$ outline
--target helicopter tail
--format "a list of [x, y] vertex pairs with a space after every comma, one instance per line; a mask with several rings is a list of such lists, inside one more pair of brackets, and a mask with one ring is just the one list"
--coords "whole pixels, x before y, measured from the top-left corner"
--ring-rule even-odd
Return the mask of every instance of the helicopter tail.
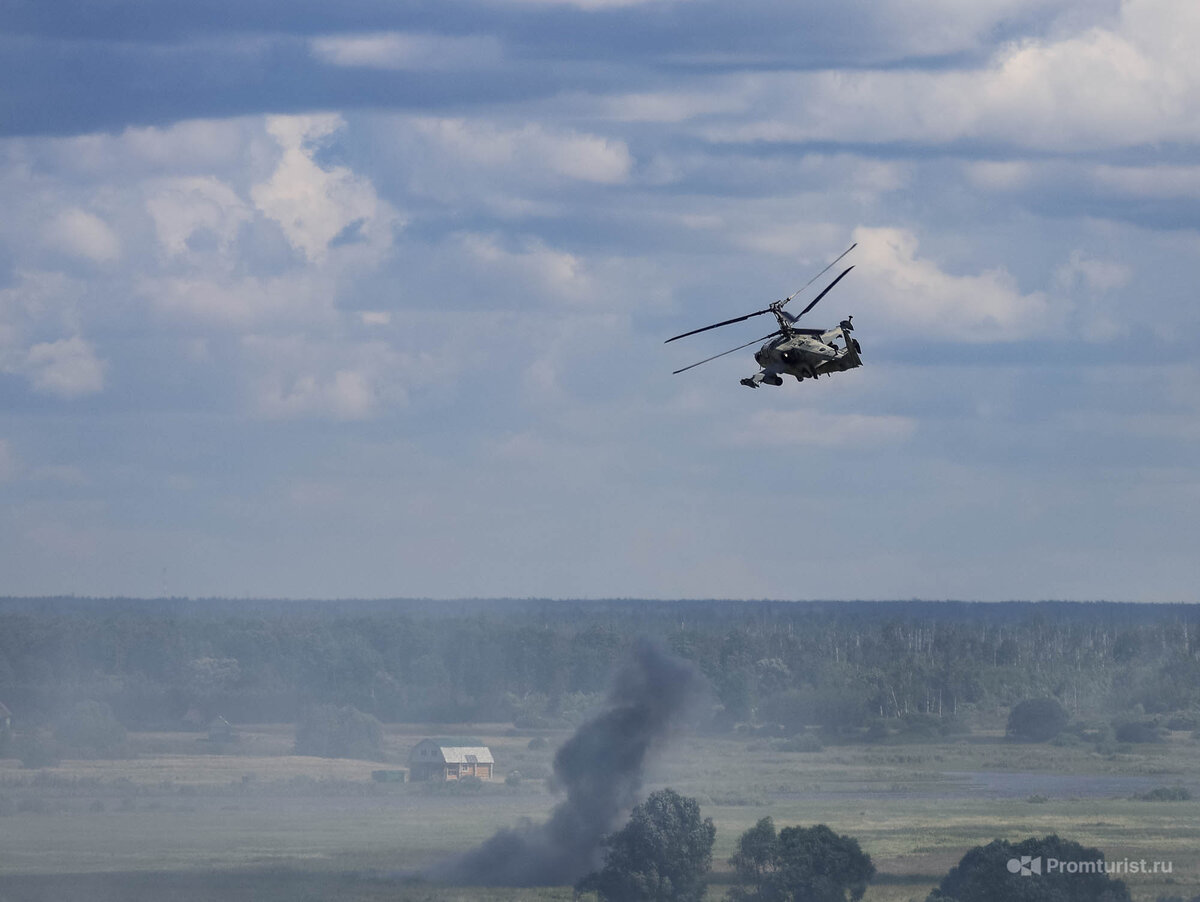
[[838, 325], [845, 343], [844, 353], [838, 358], [843, 363], [842, 369], [849, 369], [862, 365], [859, 343], [850, 335], [853, 330], [852, 317], [848, 317]]
[[834, 372], [840, 372], [862, 366], [861, 349], [858, 343], [851, 335], [853, 327], [850, 317], [840, 323], [838, 327], [825, 333], [822, 338], [828, 343], [836, 342], [838, 338], [842, 339], [844, 345], [835, 358], [824, 361], [817, 365], [815, 373], [822, 374]]

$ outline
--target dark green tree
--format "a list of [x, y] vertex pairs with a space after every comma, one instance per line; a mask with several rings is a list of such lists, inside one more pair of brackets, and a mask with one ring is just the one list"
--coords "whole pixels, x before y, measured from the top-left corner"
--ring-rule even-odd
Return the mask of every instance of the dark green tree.
[[837, 834], [825, 825], [783, 828], [777, 835], [771, 818], [764, 818], [739, 838], [738, 851], [731, 859], [740, 884], [729, 893], [730, 902], [843, 902], [861, 899], [876, 871], [869, 855], [862, 851], [857, 840]]
[[1066, 725], [1069, 719], [1068, 713], [1058, 701], [1052, 698], [1035, 698], [1020, 702], [1011, 709], [1006, 728], [1006, 736], [1020, 741], [1035, 742], [1047, 741], [1058, 735]]
[[[742, 887], [760, 887], [776, 872], [778, 861], [778, 837], [772, 817], [764, 817], [757, 822], [755, 826], [744, 832], [738, 840], [738, 850], [730, 860]], [[752, 897], [735, 891], [733, 898]]]
[[[1130, 902], [1131, 897], [1124, 883], [1109, 877], [1097, 865], [1105, 856], [1098, 850], [1053, 835], [1041, 838], [1030, 838], [1014, 845], [1001, 839], [971, 849], [928, 896], [926, 902]], [[1049, 860], [1087, 863], [1087, 872], [1050, 869]]]
[[701, 819], [699, 806], [695, 799], [684, 797], [669, 788], [651, 794], [642, 804], [635, 807], [625, 827], [604, 839], [607, 852], [604, 868], [582, 878], [576, 889], [581, 892], [595, 892], [606, 902], [700, 902], [705, 894], [706, 876], [711, 865], [715, 828], [711, 818]]

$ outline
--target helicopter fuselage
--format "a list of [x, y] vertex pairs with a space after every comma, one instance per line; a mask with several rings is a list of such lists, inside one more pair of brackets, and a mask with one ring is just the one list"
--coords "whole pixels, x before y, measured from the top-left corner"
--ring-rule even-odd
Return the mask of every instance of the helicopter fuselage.
[[847, 370], [861, 365], [858, 343], [850, 336], [851, 327], [848, 321], [834, 329], [825, 331], [792, 329], [765, 342], [753, 356], [762, 369], [752, 377], [741, 380], [743, 384], [754, 387], [761, 383], [782, 385], [782, 375], [791, 375], [798, 381], [828, 373]]

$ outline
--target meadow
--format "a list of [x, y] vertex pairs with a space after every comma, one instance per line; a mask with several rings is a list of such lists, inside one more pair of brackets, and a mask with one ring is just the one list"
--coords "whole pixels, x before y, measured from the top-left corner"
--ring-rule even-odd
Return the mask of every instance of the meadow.
[[[290, 725], [241, 727], [237, 743], [213, 745], [186, 733], [131, 733], [129, 759], [64, 761], [56, 767], [24, 770], [15, 759], [0, 760], [0, 902], [36, 900], [316, 900], [444, 902], [571, 899], [570, 888], [506, 889], [433, 886], [415, 875], [435, 862], [470, 848], [502, 827], [544, 818], [557, 800], [546, 784], [555, 748], [568, 733], [517, 731], [507, 724], [455, 726], [453, 733], [477, 736], [494, 749], [499, 779], [480, 788], [376, 782], [371, 771], [404, 766], [409, 748], [422, 737], [446, 734], [446, 727], [404, 725], [388, 728], [385, 762], [295, 756]], [[858, 839], [880, 872], [865, 902], [919, 902], [970, 847], [998, 838], [1014, 840], [1053, 833], [1102, 850], [1108, 858], [1172, 862], [1171, 875], [1131, 875], [1126, 879], [1136, 902], [1200, 894], [1200, 747], [1189, 733], [1172, 733], [1164, 743], [1125, 746], [1102, 754], [1090, 746], [1018, 745], [986, 730], [950, 742], [904, 745], [843, 745], [807, 752], [782, 751], [778, 742], [752, 737], [678, 736], [657, 756], [647, 776], [647, 791], [665, 785], [696, 798], [718, 827], [710, 899], [720, 899], [731, 876], [727, 861], [741, 832], [768, 814], [780, 825], [824, 823]], [[1135, 798], [1155, 787], [1187, 787], [1193, 801], [1146, 801]], [[524, 775], [518, 785], [506, 785], [502, 778], [515, 769]], [[548, 740], [542, 748], [529, 748], [535, 734]]]

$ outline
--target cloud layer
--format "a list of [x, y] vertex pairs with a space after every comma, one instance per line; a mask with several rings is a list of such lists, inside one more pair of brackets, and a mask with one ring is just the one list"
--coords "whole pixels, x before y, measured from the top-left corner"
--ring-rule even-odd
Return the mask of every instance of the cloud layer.
[[[179, 594], [1183, 598], [1199, 576], [1187, 541], [1199, 489], [1196, 267], [1200, 218], [1200, 13], [1178, 0], [1008, 0], [806, 4], [563, 0], [294, 4], [285, 18], [269, 3], [216, 1], [166, 13], [158, 4], [76, 3], [20, 6], [0, 30], [0, 195], [9, 213], [0, 222], [0, 560], [12, 593], [151, 594], [167, 579]], [[855, 270], [806, 319], [823, 327], [853, 313], [866, 366], [817, 383], [745, 391], [752, 348], [672, 378], [670, 371], [768, 332], [761, 319], [662, 347], [663, 337], [757, 309], [788, 294], [853, 242]]]

